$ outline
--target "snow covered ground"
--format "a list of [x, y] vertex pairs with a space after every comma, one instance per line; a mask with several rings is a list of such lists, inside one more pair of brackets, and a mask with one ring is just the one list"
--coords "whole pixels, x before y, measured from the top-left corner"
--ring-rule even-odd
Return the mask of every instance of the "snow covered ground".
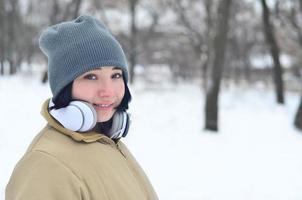
[[[145, 170], [162, 200], [291, 200], [302, 200], [302, 132], [296, 131], [292, 125], [294, 113], [300, 97], [296, 94], [288, 94], [286, 107], [277, 105], [273, 93], [264, 89], [251, 89], [247, 88], [235, 89], [228, 89], [223, 92], [220, 99], [220, 133], [214, 133], [203, 131], [203, 95], [197, 86], [186, 84], [164, 84], [154, 85], [139, 83], [132, 86], [133, 100], [130, 106], [132, 115], [132, 124], [130, 132], [125, 141]], [[23, 154], [32, 139], [45, 124], [39, 113], [42, 102], [51, 95], [47, 85], [41, 85], [36, 77], [28, 76], [0, 77], [0, 200], [4, 200], [4, 189], [15, 164]]]

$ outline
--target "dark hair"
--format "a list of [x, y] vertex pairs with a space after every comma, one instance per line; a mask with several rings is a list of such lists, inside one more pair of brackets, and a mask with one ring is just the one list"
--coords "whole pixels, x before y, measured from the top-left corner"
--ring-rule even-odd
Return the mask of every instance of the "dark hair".
[[72, 100], [72, 88], [73, 82], [71, 82], [62, 89], [55, 99], [52, 99], [54, 104], [53, 108], [56, 109], [62, 108], [68, 106], [69, 104]]
[[121, 102], [117, 108], [116, 107], [117, 111], [125, 111], [130, 107], [128, 106], [132, 98], [132, 97], [127, 84], [124, 79], [125, 89], [125, 93], [123, 98]]
[[[72, 100], [72, 88], [73, 82], [70, 83], [62, 89], [55, 99], [53, 99], [54, 106], [51, 108], [57, 109], [65, 107], [69, 105], [69, 104]], [[130, 103], [132, 97], [125, 79], [123, 79], [125, 86], [125, 93], [123, 98], [121, 102], [117, 108], [116, 106], [116, 110], [119, 111], [125, 111], [129, 108], [128, 104]]]

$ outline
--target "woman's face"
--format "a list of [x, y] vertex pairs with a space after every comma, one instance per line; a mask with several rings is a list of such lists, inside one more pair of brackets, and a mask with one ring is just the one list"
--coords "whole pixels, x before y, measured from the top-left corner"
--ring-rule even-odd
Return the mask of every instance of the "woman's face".
[[82, 75], [76, 78], [73, 83], [72, 92], [72, 98], [78, 100], [82, 100], [91, 103], [95, 109], [97, 113], [97, 118], [98, 122], [104, 122], [109, 120], [114, 114], [116, 110], [115, 109], [121, 102], [123, 98], [125, 91], [125, 87], [122, 74], [122, 70], [118, 68], [109, 66], [110, 67], [104, 67], [89, 71]]

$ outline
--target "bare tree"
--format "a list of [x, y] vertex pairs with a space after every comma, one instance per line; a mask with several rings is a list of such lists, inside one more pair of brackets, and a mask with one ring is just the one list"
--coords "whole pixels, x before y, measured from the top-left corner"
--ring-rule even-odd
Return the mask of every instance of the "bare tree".
[[130, 49], [129, 58], [130, 64], [129, 68], [130, 68], [129, 72], [130, 76], [130, 83], [133, 83], [134, 81], [135, 76], [134, 72], [137, 61], [137, 34], [136, 15], [136, 8], [138, 4], [139, 0], [129, 0], [129, 7], [131, 19], [130, 38]]
[[299, 104], [295, 117], [294, 124], [296, 127], [297, 128], [302, 131], [302, 95], [301, 97], [300, 104]]
[[[276, 6], [275, 5], [277, 12], [277, 16], [281, 23], [283, 29], [287, 30], [287, 40], [285, 44], [289, 43], [289, 45], [283, 45], [285, 50], [287, 50], [292, 56], [296, 57], [296, 63], [292, 67], [292, 73], [296, 78], [301, 80], [301, 74], [302, 70], [301, 63], [302, 63], [301, 58], [302, 50], [301, 52], [302, 42], [302, 24], [301, 20], [302, 14], [302, 0], [294, 0], [290, 2], [290, 6], [288, 7], [283, 6], [284, 1], [277, 1]], [[298, 129], [302, 130], [302, 94], [300, 104], [299, 104], [295, 115], [294, 124]]]
[[213, 131], [218, 131], [218, 101], [220, 86], [221, 78], [223, 70], [225, 51], [227, 42], [228, 28], [229, 28], [228, 23], [230, 14], [230, 10], [232, 2], [232, 0], [224, 0], [219, 3], [218, 9], [218, 14], [216, 30], [215, 35], [213, 42], [213, 53], [210, 58], [211, 68], [211, 77], [206, 96], [205, 113], [205, 129]]
[[[298, 40], [301, 48], [302, 46], [302, 28], [300, 24], [298, 23], [297, 18], [298, 18], [297, 15], [301, 17], [302, 13], [302, 0], [300, 0], [298, 1], [299, 5], [298, 7], [299, 9], [299, 14], [297, 10], [296, 12], [295, 6], [291, 11], [293, 12], [291, 12], [292, 14], [290, 19], [291, 23], [296, 31], [298, 36]], [[294, 120], [294, 124], [298, 129], [302, 131], [302, 94], [301, 97], [300, 103], [296, 112], [295, 118]], [[301, 78], [301, 75], [297, 69], [297, 73], [300, 78]]]
[[16, 54], [17, 50], [17, 47], [19, 39], [17, 36], [17, 28], [19, 24], [20, 26], [19, 19], [20, 19], [19, 2], [18, 0], [10, 0], [12, 1], [8, 1], [8, 6], [9, 8], [7, 12], [7, 17], [9, 21], [7, 28], [7, 40], [6, 47], [5, 47], [7, 51], [7, 58], [9, 65], [9, 74], [11, 75], [16, 73], [17, 72], [18, 64], [18, 55]]
[[0, 0], [0, 74], [3, 75], [4, 75], [4, 70], [5, 52], [5, 19], [5, 0]]
[[274, 81], [276, 93], [277, 101], [280, 104], [284, 104], [284, 89], [283, 76], [282, 78], [283, 73], [282, 68], [279, 57], [280, 53], [280, 50], [278, 46], [277, 42], [275, 38], [274, 28], [270, 20], [270, 11], [267, 5], [266, 0], [261, 0], [261, 2], [263, 10], [263, 20], [264, 30], [266, 38], [267, 43], [270, 48], [271, 57], [272, 57], [274, 63], [273, 72]]
[[223, 77], [226, 81], [223, 83], [229, 83], [228, 79], [238, 85], [245, 81], [252, 84], [252, 72], [251, 61], [250, 57], [252, 56], [254, 52], [260, 53], [259, 48], [262, 48], [263, 44], [262, 37], [257, 39], [257, 35], [262, 32], [262, 28], [259, 23], [259, 16], [257, 16], [256, 10], [253, 5], [255, 2], [238, 1], [234, 1], [231, 8], [237, 12], [231, 12], [231, 17], [232, 19], [229, 24], [230, 29], [228, 35], [228, 46], [226, 52], [225, 61], [227, 68], [224, 70]]
[[[202, 86], [205, 91], [207, 87], [208, 69], [208, 63], [210, 55], [211, 48], [211, 39], [212, 41], [211, 33], [213, 30], [213, 13], [212, 11], [215, 6], [212, 0], [201, 1], [197, 0], [192, 0], [188, 1], [171, 1], [170, 3], [171, 7], [175, 10], [179, 22], [185, 30], [185, 34], [188, 39], [195, 56], [195, 60], [197, 60], [199, 64], [199, 69], [202, 73]], [[205, 11], [203, 13], [202, 7]]]
[[80, 7], [82, 2], [82, 0], [71, 0], [70, 3], [69, 1], [65, 7], [63, 14], [63, 18], [60, 20], [64, 21], [76, 18], [79, 14]]

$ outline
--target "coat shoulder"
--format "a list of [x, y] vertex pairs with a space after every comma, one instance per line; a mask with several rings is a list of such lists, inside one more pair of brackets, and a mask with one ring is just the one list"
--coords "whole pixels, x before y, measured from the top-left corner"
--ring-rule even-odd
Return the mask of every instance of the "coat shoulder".
[[85, 188], [76, 174], [72, 172], [69, 168], [53, 156], [44, 152], [35, 150], [27, 153], [24, 156], [18, 163], [15, 168], [8, 184], [6, 188], [6, 200], [11, 200], [18, 199], [21, 195], [23, 199], [55, 199], [59, 198], [68, 199], [81, 199], [81, 195], [82, 197], [85, 192]]

